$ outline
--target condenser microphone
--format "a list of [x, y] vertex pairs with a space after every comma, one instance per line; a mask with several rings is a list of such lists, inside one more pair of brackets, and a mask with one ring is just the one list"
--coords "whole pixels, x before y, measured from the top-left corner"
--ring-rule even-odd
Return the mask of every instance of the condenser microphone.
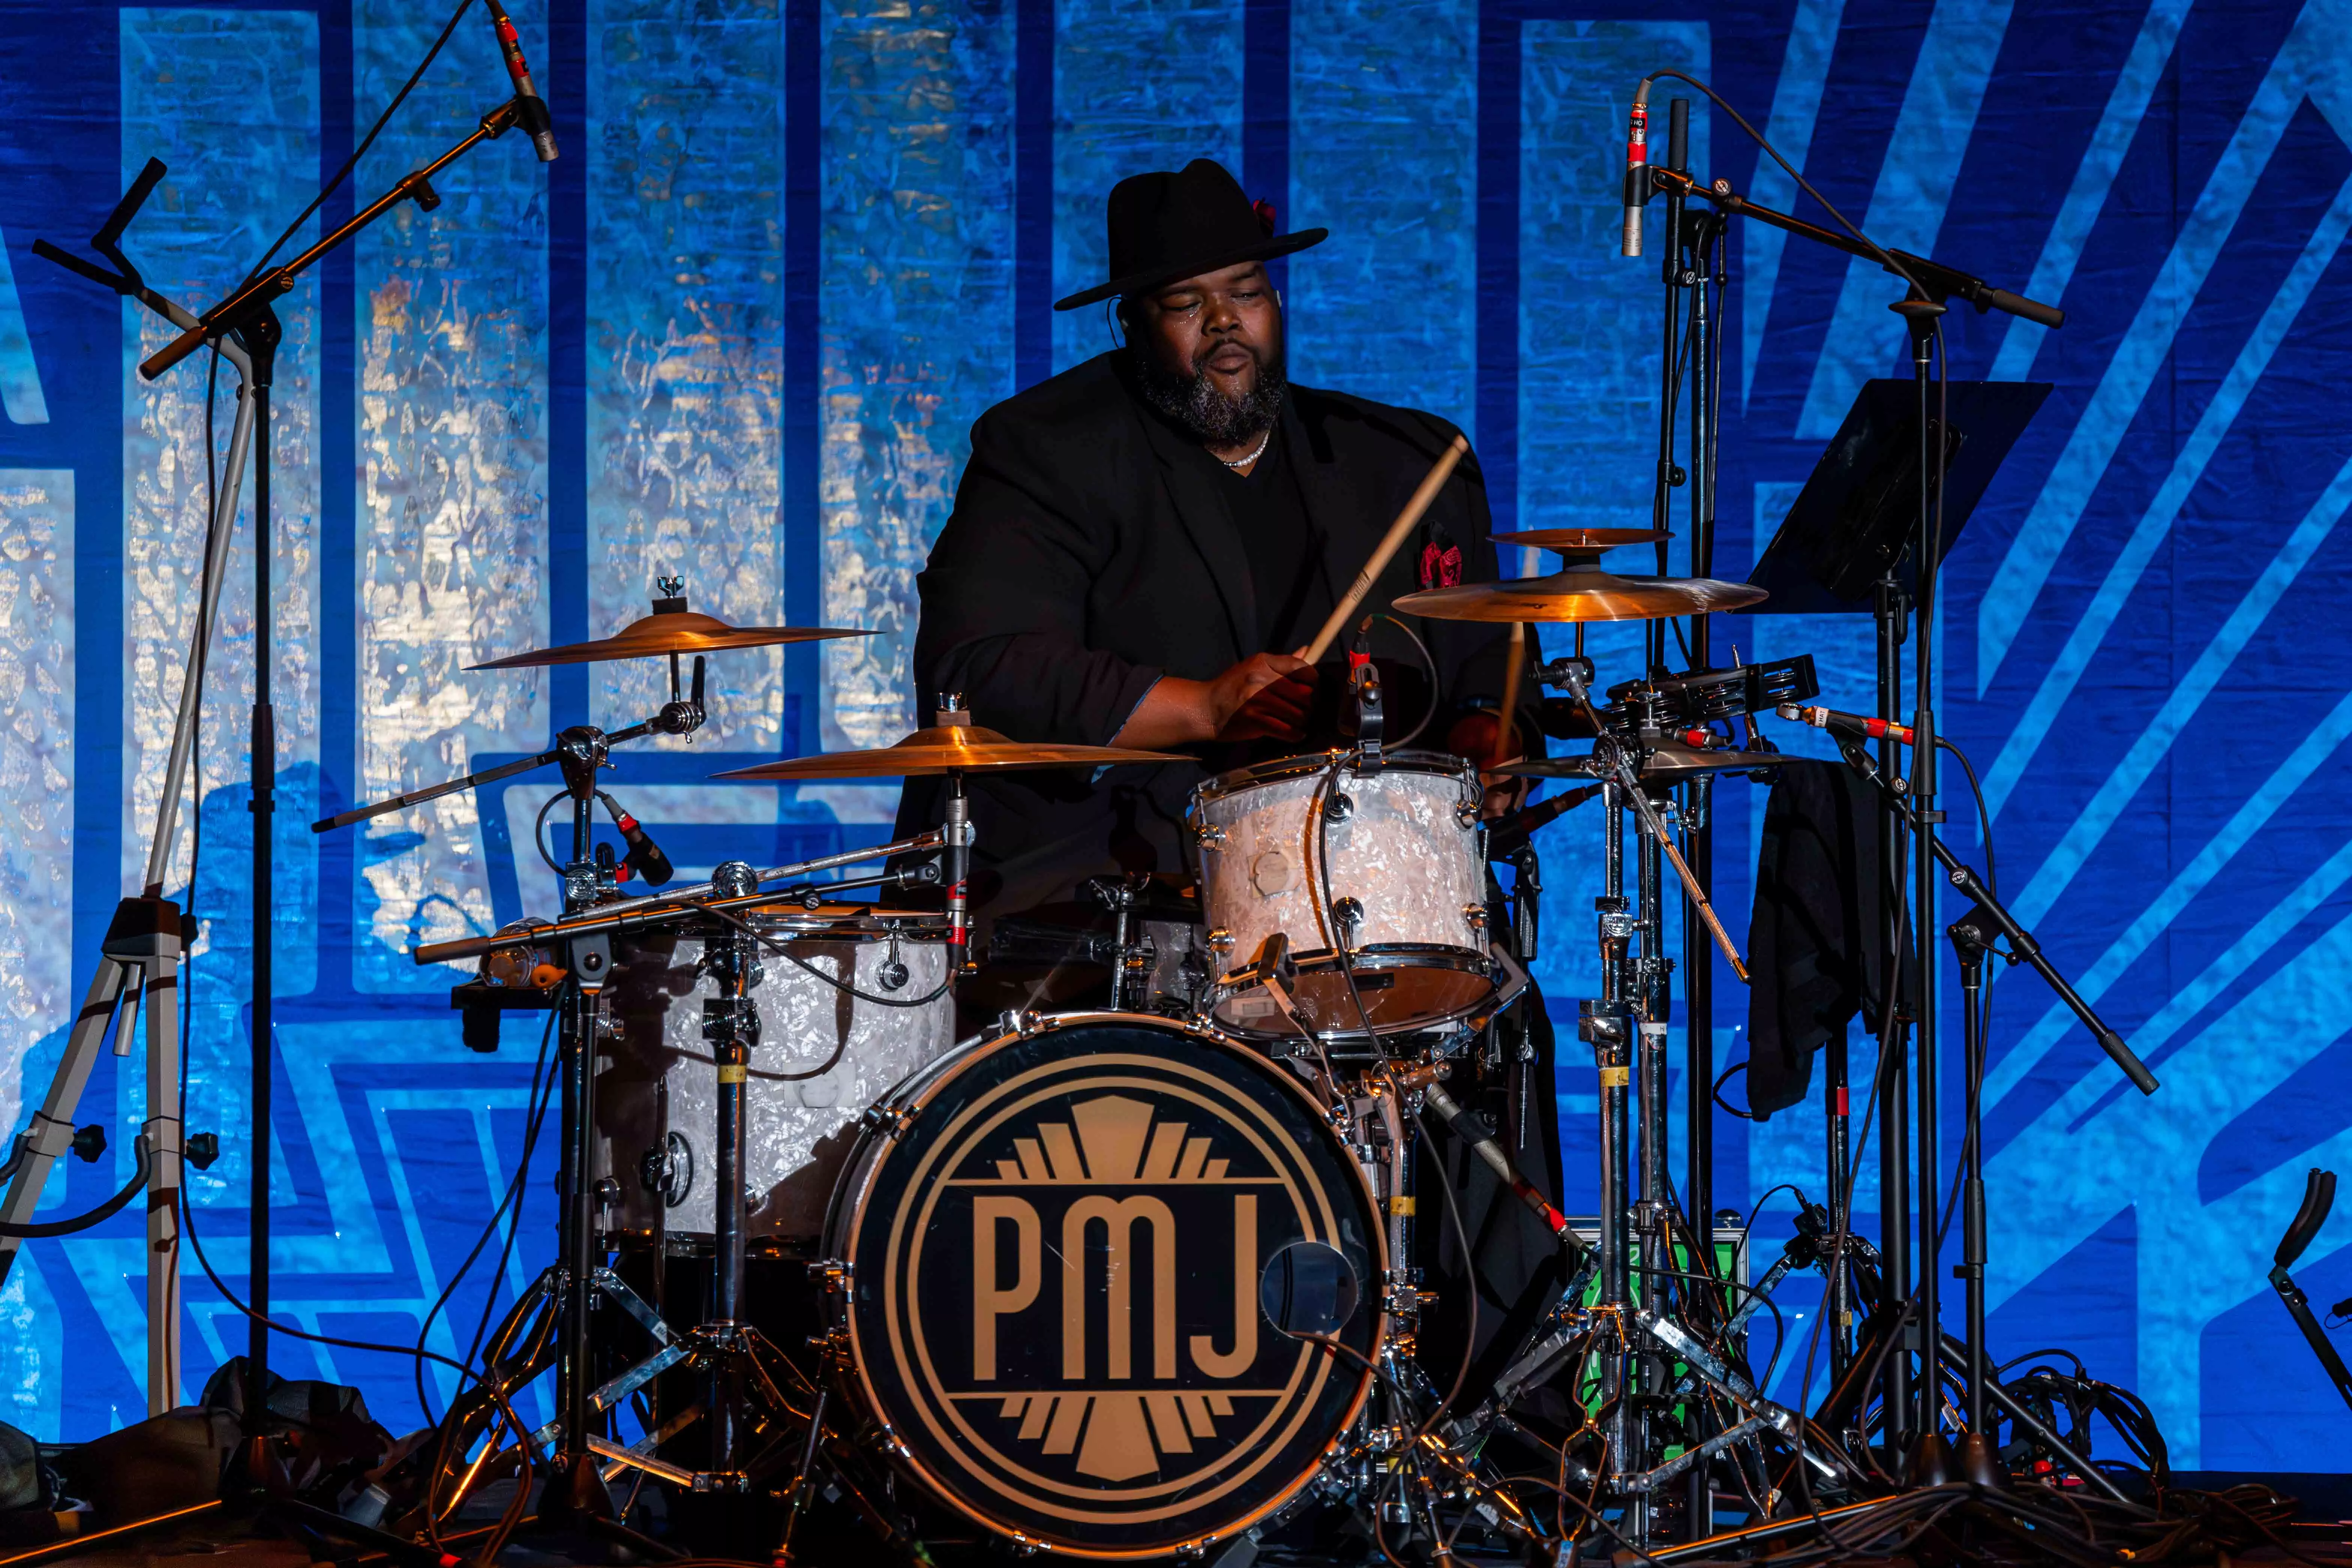
[[500, 0], [486, 0], [507, 69], [514, 87], [519, 123], [531, 140], [541, 163], [553, 162], [560, 154], [552, 133], [551, 114], [533, 86], [520, 46], [518, 32]]
[[1916, 744], [1913, 729], [1880, 718], [1849, 713], [1822, 707], [1803, 707], [1794, 703], [1781, 703], [1776, 710], [1779, 717], [1837, 733], [1875, 739], [1892, 739], [1905, 745]]
[[1640, 258], [1643, 253], [1643, 211], [1649, 195], [1647, 166], [1647, 95], [1651, 83], [1646, 77], [1638, 84], [1630, 110], [1624, 178], [1624, 214], [1620, 253], [1626, 258]]

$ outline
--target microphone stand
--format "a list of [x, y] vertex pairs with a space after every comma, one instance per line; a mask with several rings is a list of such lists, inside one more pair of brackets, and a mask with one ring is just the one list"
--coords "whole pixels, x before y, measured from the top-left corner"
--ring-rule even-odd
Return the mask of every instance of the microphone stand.
[[[1667, 573], [1673, 489], [1686, 485], [1690, 493], [1690, 571], [1695, 577], [1713, 574], [1717, 338], [1709, 291], [1719, 282], [1724, 220], [1715, 213], [1687, 205], [1694, 186], [1687, 169], [1690, 100], [1679, 97], [1669, 101], [1665, 159], [1647, 183], [1637, 175], [1631, 194], [1645, 200], [1653, 189], [1666, 197], [1661, 273], [1664, 289], [1659, 434], [1650, 523], [1658, 532], [1657, 570]], [[1691, 1272], [1713, 1278], [1713, 1204], [1714, 961], [1697, 908], [1712, 892], [1711, 778], [1700, 773], [1687, 784], [1681, 805], [1692, 888], [1685, 891], [1683, 969], [1686, 1079], [1685, 1179], [1681, 1195], [1698, 1255], [1689, 1259]], [[1690, 1539], [1701, 1539], [1712, 1531], [1713, 1493], [1706, 1466], [1701, 1465], [1689, 1476], [1687, 1510]], [[1695, 614], [1688, 631], [1687, 658], [1694, 671], [1711, 668], [1710, 617]], [[1675, 462], [1676, 427], [1685, 383], [1681, 370], [1685, 334], [1688, 334], [1689, 458], [1687, 469]], [[1668, 668], [1669, 626], [1658, 621], [1644, 628], [1645, 665], [1649, 674]]]
[[[1973, 1479], [1998, 1473], [1997, 1455], [1981, 1454], [1986, 1405], [1990, 1391], [1986, 1365], [1984, 1277], [1988, 1242], [1983, 1193], [1979, 1083], [1982, 1076], [1981, 1002], [1984, 960], [1997, 939], [2008, 940], [2007, 962], [2024, 962], [2042, 977], [2142, 1094], [2154, 1094], [2159, 1083], [2142, 1060], [2051, 963], [2038, 942], [1971, 868], [1958, 858], [1938, 836], [1923, 835], [1948, 884], [1975, 906], [1948, 931], [1961, 964], [1968, 1083], [1964, 1110], [1964, 1261], [1960, 1268], [1968, 1300], [1964, 1360], [1968, 1392], [1968, 1465]], [[1889, 813], [1916, 833], [1925, 810], [1906, 780], [1881, 771], [1859, 739], [1841, 738], [1838, 747], [1847, 764], [1871, 784]], [[1934, 1330], [1934, 1344], [1923, 1356], [1921, 1403], [1942, 1400], [1939, 1373], [1947, 1336]], [[1922, 1278], [1932, 1275], [1933, 1228], [1923, 1237]], [[1921, 1311], [1931, 1310], [1935, 1297], [1924, 1289], [1917, 1299]], [[1922, 1442], [1937, 1436], [1934, 1425], [1922, 1425]], [[1930, 867], [1920, 880], [1930, 886], [1940, 875]], [[1922, 1083], [1923, 1102], [1932, 1104], [1926, 1083]], [[1932, 1227], [1940, 1216], [1929, 1214], [1926, 1223]]]
[[[126, 1053], [142, 998], [147, 1015], [146, 1226], [147, 1391], [151, 1416], [178, 1405], [181, 1380], [179, 1208], [183, 1150], [207, 1165], [216, 1142], [209, 1134], [184, 1140], [180, 1094], [179, 974], [193, 931], [180, 905], [162, 896], [175, 842], [179, 800], [191, 765], [204, 669], [213, 636], [244, 470], [265, 402], [277, 322], [267, 315], [219, 347], [239, 379], [226, 468], [209, 520], [197, 611], [140, 895], [121, 899], [101, 942], [100, 962], [31, 1130], [19, 1137], [6, 1198], [0, 1205], [0, 1281], [8, 1276], [55, 1160], [70, 1146], [94, 1160], [104, 1146], [102, 1131], [84, 1143], [70, 1125], [101, 1047], [120, 1019], [116, 1047]], [[148, 286], [121, 247], [121, 237], [168, 169], [152, 157], [90, 243], [117, 269], [110, 272], [38, 238], [34, 253], [145, 307], [183, 330], [196, 325], [197, 317]], [[267, 910], [266, 896], [257, 895], [257, 925]]]
[[[247, 423], [254, 458], [255, 681], [249, 735], [253, 825], [251, 911], [253, 951], [250, 1003], [249, 1306], [248, 1376], [258, 1404], [268, 1384], [269, 1292], [269, 1189], [274, 979], [271, 930], [276, 731], [269, 684], [273, 661], [269, 399], [276, 348], [283, 333], [273, 306], [303, 271], [406, 200], [430, 213], [441, 203], [429, 178], [484, 140], [494, 139], [519, 121], [520, 99], [510, 99], [483, 115], [476, 130], [429, 164], [404, 177], [373, 203], [291, 260], [261, 273], [191, 321], [172, 316], [181, 336], [140, 364], [140, 374], [150, 382], [209, 343], [227, 356], [230, 339], [240, 342], [250, 363], [240, 366], [239, 419]], [[234, 470], [219, 499], [225, 512], [214, 532], [223, 549], [237, 496]], [[177, 1153], [157, 1160], [176, 1185]], [[177, 780], [167, 780], [166, 800], [176, 799]], [[184, 689], [183, 714], [195, 699]], [[161, 870], [151, 858], [151, 886]]]
[[[1906, 1300], [1906, 1228], [1916, 1222], [1919, 1367], [1916, 1387], [1906, 1388], [1910, 1370], [1901, 1354], [1888, 1361], [1885, 1436], [1890, 1449], [1916, 1440], [1915, 1474], [1947, 1472], [1940, 1447], [1940, 1365], [1943, 1358], [1938, 1277], [1938, 1033], [1937, 948], [1931, 931], [1939, 881], [1936, 868], [1947, 858], [1938, 839], [1935, 691], [1934, 595], [1941, 552], [1929, 531], [1940, 523], [1940, 485], [1950, 450], [1939, 407], [1934, 402], [1933, 350], [1948, 298], [1958, 297], [1983, 311], [1997, 310], [2053, 328], [2063, 326], [2064, 311], [2000, 288], [1957, 267], [1872, 244], [1754, 204], [1737, 195], [1727, 179], [1703, 185], [1680, 168], [1652, 166], [1645, 174], [1649, 188], [1676, 198], [1706, 200], [1723, 216], [1749, 217], [1842, 252], [1872, 260], [1909, 283], [1908, 296], [1888, 307], [1905, 319], [1916, 390], [1918, 513], [1911, 538], [1916, 593], [1906, 605], [1892, 561], [1876, 587], [1879, 716], [1894, 719], [1900, 706], [1900, 646], [1906, 618], [1916, 623], [1913, 727], [1917, 742], [1901, 819], [1911, 832], [1913, 930], [1909, 950], [1917, 959], [1917, 989], [1899, 1016], [1881, 1000], [1879, 1031], [1882, 1058], [1891, 1054], [1881, 1114], [1883, 1311], [1890, 1322]], [[1882, 872], [1890, 881], [1885, 994], [1891, 995], [1902, 973], [1900, 888], [1893, 871], [1900, 829], [1892, 810], [1882, 818]], [[1904, 1033], [1907, 1025], [1916, 1042], [1914, 1146], [1916, 1192], [1906, 1202]], [[1892, 772], [1892, 744], [1882, 746], [1881, 768]]]

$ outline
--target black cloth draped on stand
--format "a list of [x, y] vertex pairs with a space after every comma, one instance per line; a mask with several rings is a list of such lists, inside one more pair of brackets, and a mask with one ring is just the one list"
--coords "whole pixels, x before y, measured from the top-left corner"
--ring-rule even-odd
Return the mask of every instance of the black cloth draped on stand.
[[1879, 842], [1880, 806], [1871, 785], [1843, 763], [1802, 760], [1776, 769], [1761, 832], [1748, 949], [1753, 979], [1749, 993], [1748, 1100], [1757, 1120], [1801, 1102], [1810, 1088], [1814, 1053], [1860, 1014], [1869, 1033], [1878, 1034], [1887, 907]]

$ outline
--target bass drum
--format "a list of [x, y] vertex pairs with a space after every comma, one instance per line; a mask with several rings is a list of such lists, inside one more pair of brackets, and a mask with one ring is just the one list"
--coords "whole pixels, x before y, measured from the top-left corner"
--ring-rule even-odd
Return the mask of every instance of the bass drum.
[[1146, 1558], [1206, 1547], [1268, 1516], [1307, 1486], [1361, 1410], [1383, 1333], [1384, 1230], [1364, 1175], [1302, 1083], [1254, 1051], [1213, 1031], [1139, 1015], [1083, 1014], [1034, 1020], [1021, 1031], [970, 1044], [910, 1079], [877, 1106], [836, 1190], [825, 1233], [833, 1318], [845, 1346], [845, 1393], [886, 1433], [898, 1461], [952, 1507], [1013, 1542], [1086, 1558]]

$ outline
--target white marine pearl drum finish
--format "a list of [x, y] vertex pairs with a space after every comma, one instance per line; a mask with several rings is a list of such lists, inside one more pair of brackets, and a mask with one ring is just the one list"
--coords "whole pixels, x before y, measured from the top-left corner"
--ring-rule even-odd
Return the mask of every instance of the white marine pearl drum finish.
[[[1358, 773], [1333, 754], [1287, 759], [1226, 774], [1196, 788], [1189, 814], [1216, 984], [1207, 1010], [1217, 1025], [1252, 1037], [1275, 1040], [1298, 1033], [1263, 984], [1223, 978], [1252, 964], [1268, 937], [1282, 932], [1301, 971], [1293, 990], [1300, 1013], [1318, 1034], [1344, 1037], [1433, 1028], [1470, 1015], [1496, 994], [1497, 977], [1486, 928], [1480, 787], [1474, 769], [1458, 758], [1401, 752], [1385, 758], [1377, 772]], [[1349, 953], [1353, 989], [1335, 959], [1341, 942]]]
[[[835, 910], [752, 915], [753, 924], [824, 975], [851, 982], [865, 996], [852, 995], [769, 950], [757, 951], [760, 977], [751, 993], [760, 1018], [760, 1038], [750, 1053], [744, 1178], [748, 1193], [747, 1236], [756, 1243], [815, 1238], [861, 1115], [899, 1082], [946, 1053], [955, 1042], [955, 1003], [942, 986], [949, 960], [939, 917], [854, 915]], [[713, 1233], [718, 1072], [703, 1033], [703, 999], [715, 992], [697, 968], [706, 942], [688, 937], [648, 940], [621, 951], [606, 1005], [621, 1024], [599, 1081], [597, 1108], [604, 1169], [620, 1188], [606, 1226], [646, 1236], [659, 1224], [670, 1237], [709, 1239]]]

